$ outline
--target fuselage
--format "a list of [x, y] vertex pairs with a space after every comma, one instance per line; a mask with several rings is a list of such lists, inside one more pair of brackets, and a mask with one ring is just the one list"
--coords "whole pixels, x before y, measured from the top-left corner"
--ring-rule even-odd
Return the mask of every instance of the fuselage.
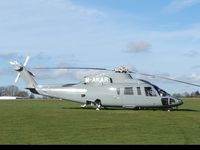
[[84, 78], [84, 80], [77, 84], [68, 84], [60, 86], [38, 85], [36, 89], [38, 94], [50, 96], [77, 102], [84, 103], [87, 101], [95, 102], [97, 100], [101, 101], [102, 106], [115, 106], [128, 108], [145, 107], [172, 107], [177, 106], [183, 104], [182, 100], [174, 98], [169, 94], [163, 90], [147, 81], [138, 79], [133, 79], [131, 75], [126, 73], [110, 73], [108, 74], [102, 74], [94, 76], [89, 76]]

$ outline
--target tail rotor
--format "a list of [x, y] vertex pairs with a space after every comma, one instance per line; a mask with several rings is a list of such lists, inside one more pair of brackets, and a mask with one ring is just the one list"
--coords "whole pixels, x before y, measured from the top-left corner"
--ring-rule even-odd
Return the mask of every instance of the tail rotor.
[[15, 78], [15, 83], [17, 83], [19, 79], [20, 75], [20, 73], [18, 73], [16, 79]]
[[27, 65], [30, 58], [30, 56], [27, 56], [23, 65], [16, 61], [10, 61], [10, 63], [13, 67], [18, 73], [16, 79], [15, 78], [15, 83], [17, 83], [21, 75], [21, 72], [26, 65]]
[[27, 56], [26, 58], [23, 66], [25, 67], [27, 65], [30, 58], [30, 56]]

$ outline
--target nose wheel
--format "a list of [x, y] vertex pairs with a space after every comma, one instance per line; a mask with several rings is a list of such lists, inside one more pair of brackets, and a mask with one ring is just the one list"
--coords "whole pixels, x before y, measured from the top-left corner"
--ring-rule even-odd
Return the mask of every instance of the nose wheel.
[[167, 110], [165, 111], [170, 112], [174, 109], [170, 107], [170, 108], [165, 109]]

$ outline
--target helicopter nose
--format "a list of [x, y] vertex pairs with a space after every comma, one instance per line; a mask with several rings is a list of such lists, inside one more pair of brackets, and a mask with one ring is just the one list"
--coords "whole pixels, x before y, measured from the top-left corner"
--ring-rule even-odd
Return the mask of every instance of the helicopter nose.
[[176, 100], [178, 101], [178, 105], [182, 105], [183, 103], [184, 102], [180, 99]]
[[183, 104], [183, 101], [182, 100], [178, 98], [174, 98], [174, 100], [177, 102], [175, 104], [178, 106]]

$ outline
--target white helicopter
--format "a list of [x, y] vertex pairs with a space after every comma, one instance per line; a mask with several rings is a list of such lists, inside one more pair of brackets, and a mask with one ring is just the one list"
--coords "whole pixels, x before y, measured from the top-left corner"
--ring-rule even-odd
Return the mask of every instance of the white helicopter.
[[[32, 93], [47, 96], [49, 96], [61, 99], [66, 100], [82, 103], [81, 107], [85, 107], [90, 105], [95, 106], [96, 110], [100, 110], [100, 108], [109, 107], [119, 107], [132, 109], [155, 108], [160, 108], [165, 109], [169, 111], [175, 107], [183, 104], [183, 101], [172, 96], [168, 93], [161, 89], [157, 86], [145, 80], [133, 78], [130, 73], [137, 73], [133, 71], [129, 71], [126, 67], [121, 67], [111, 70], [103, 68], [90, 68], [68, 67], [51, 67], [53, 68], [45, 67], [39, 67], [33, 69], [85, 69], [102, 70], [106, 72], [100, 74], [89, 76], [85, 76], [83, 81], [79, 83], [59, 85], [41, 85], [36, 82], [33, 78], [34, 74], [27, 70], [26, 66], [28, 62], [30, 57], [28, 55], [23, 65], [16, 61], [12, 61], [9, 63], [13, 66], [14, 70], [18, 72], [15, 82], [16, 83], [20, 77], [23, 79], [26, 85], [26, 89], [30, 90]], [[200, 87], [200, 85], [190, 83], [159, 76], [151, 75], [150, 74], [138, 73], [146, 76], [157, 77], [183, 83], [191, 85]]]

